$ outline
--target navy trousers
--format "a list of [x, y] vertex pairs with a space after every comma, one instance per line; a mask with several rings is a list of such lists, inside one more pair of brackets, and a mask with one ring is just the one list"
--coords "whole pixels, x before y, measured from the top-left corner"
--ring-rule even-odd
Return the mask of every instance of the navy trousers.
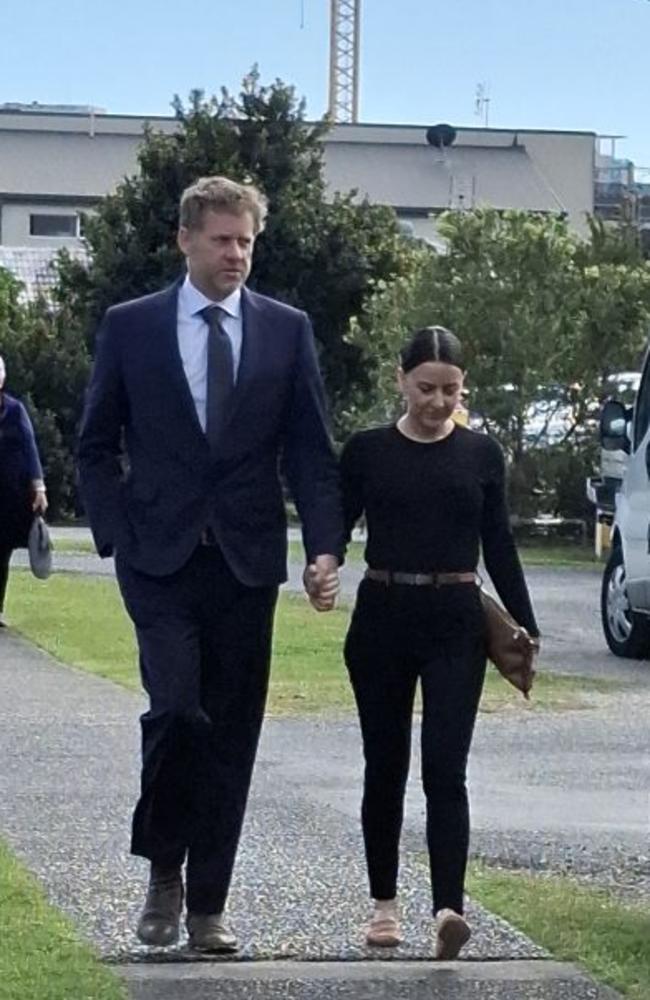
[[187, 861], [187, 906], [194, 913], [221, 913], [226, 901], [245, 810], [267, 694], [273, 622], [278, 587], [247, 588], [235, 578], [217, 546], [200, 546], [182, 569], [170, 576], [156, 577], [141, 574], [117, 557], [116, 568], [123, 599], [135, 626], [139, 648], [142, 682], [151, 705], [142, 718], [142, 769], [141, 794], [133, 819], [131, 851], [163, 867], [176, 867]]

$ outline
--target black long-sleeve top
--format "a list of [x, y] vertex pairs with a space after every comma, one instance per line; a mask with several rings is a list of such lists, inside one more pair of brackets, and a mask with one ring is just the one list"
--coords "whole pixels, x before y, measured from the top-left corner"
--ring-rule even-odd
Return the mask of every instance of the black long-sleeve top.
[[417, 573], [476, 571], [481, 547], [485, 566], [505, 607], [517, 621], [536, 637], [539, 633], [510, 526], [505, 491], [505, 465], [502, 450], [493, 438], [456, 425], [449, 436], [437, 442], [418, 442], [404, 436], [394, 425], [358, 432], [347, 442], [341, 457], [345, 523], [348, 542], [356, 520], [365, 512], [367, 527], [366, 561], [371, 568]]

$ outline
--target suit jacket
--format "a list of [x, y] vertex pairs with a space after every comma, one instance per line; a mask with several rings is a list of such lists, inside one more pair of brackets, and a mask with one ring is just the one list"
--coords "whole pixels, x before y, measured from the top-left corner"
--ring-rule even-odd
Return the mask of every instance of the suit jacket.
[[[81, 486], [97, 549], [102, 557], [116, 552], [136, 569], [156, 577], [173, 573], [187, 561], [207, 525], [214, 525], [221, 549], [236, 577], [249, 586], [273, 585], [286, 579], [286, 521], [279, 470], [280, 458], [302, 522], [307, 558], [324, 553], [342, 554], [343, 536], [337, 465], [328, 433], [324, 395], [309, 319], [303, 312], [244, 289], [242, 294], [243, 344], [238, 377], [219, 449], [212, 454], [198, 419], [177, 346], [177, 283], [163, 291], [109, 308], [101, 325], [80, 435], [79, 458]], [[126, 472], [121, 461], [122, 444], [126, 455]]]

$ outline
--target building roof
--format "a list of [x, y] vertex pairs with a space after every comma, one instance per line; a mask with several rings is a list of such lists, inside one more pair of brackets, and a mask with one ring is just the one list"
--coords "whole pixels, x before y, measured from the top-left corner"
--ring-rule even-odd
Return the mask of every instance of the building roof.
[[[411, 141], [421, 141], [429, 126], [427, 124], [403, 123], [355, 122], [334, 123], [328, 135], [334, 139], [341, 141], [350, 141], [350, 136], [354, 142], [367, 141], [376, 141], [377, 137], [389, 138], [394, 137], [393, 141], [404, 141], [411, 137]], [[591, 130], [543, 129], [523, 127], [509, 127], [505, 128], [474, 126], [450, 125], [456, 133], [456, 143], [483, 145], [484, 141], [510, 144], [515, 136], [536, 135], [558, 137], [576, 136], [594, 139], [599, 134]]]
[[334, 142], [328, 145], [326, 151], [328, 185], [332, 191], [347, 191], [356, 186], [360, 197], [368, 196], [369, 201], [393, 205], [398, 209], [428, 210], [462, 204], [466, 207], [488, 204], [498, 209], [505, 209], [515, 204], [522, 210], [556, 212], [566, 209], [523, 146], [492, 147], [456, 146], [446, 149], [444, 155], [430, 146], [393, 143], [378, 146], [361, 143]]
[[[56, 282], [54, 263], [61, 248], [12, 247], [0, 245], [0, 267], [10, 272], [23, 286], [21, 297], [23, 301], [34, 301], [41, 295], [48, 298]], [[66, 251], [77, 260], [84, 261], [88, 259], [85, 249], [71, 248]]]

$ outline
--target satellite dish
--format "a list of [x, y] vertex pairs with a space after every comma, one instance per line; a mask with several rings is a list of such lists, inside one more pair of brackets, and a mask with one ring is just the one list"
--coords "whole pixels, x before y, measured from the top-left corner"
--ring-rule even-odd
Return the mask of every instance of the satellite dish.
[[457, 135], [456, 131], [450, 124], [441, 123], [428, 128], [426, 134], [427, 143], [439, 149], [450, 146], [454, 143]]

